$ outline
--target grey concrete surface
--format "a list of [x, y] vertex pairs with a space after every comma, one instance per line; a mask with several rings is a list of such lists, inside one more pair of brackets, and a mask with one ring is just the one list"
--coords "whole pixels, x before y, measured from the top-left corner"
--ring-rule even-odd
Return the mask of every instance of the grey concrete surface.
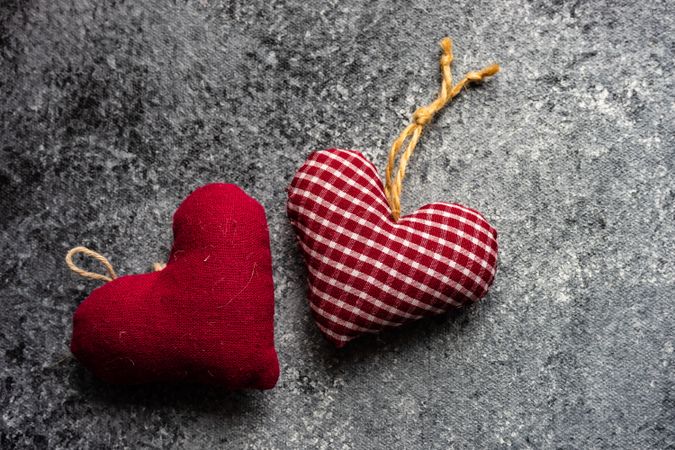
[[[674, 303], [675, 299], [675, 208], [673, 83], [674, 7], [669, 1], [370, 1], [94, 1], [2, 0], [0, 8], [0, 448], [594, 448], [659, 449], [675, 447]], [[482, 210], [500, 232], [500, 265], [493, 290], [483, 302], [465, 311], [354, 342], [340, 352], [331, 348], [313, 325], [305, 299], [305, 272], [285, 212], [285, 188], [310, 151], [335, 146], [360, 149], [383, 169], [388, 146], [417, 106], [432, 99], [438, 86], [438, 41], [447, 34], [455, 39], [455, 75], [499, 61], [504, 71], [484, 85], [466, 91], [430, 125], [411, 163], [404, 195], [404, 212], [431, 201], [458, 201]], [[214, 181], [236, 182], [266, 206], [271, 232], [276, 284], [276, 332], [282, 375], [273, 391], [230, 393], [211, 388], [163, 386], [129, 388], [105, 386], [67, 356], [73, 310], [97, 284], [72, 276], [62, 262], [68, 248], [81, 243], [107, 254], [121, 274], [142, 272], [166, 256], [171, 243], [170, 217], [182, 198], [199, 185]]]

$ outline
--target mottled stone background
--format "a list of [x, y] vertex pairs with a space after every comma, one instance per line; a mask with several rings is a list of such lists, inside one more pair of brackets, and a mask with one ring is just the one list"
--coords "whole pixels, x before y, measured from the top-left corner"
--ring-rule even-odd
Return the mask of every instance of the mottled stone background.
[[[675, 215], [673, 62], [675, 7], [669, 1], [369, 1], [100, 1], [1, 0], [0, 11], [0, 448], [57, 448], [535, 448], [673, 448], [675, 441], [674, 311], [675, 307]], [[417, 106], [432, 99], [438, 84], [438, 41], [447, 34], [455, 38], [456, 75], [499, 61], [504, 71], [483, 85], [469, 89], [432, 123], [412, 161], [403, 197], [407, 212], [430, 201], [458, 201], [482, 210], [500, 232], [500, 269], [489, 297], [468, 311], [355, 342], [340, 352], [330, 347], [312, 323], [304, 297], [306, 276], [285, 212], [285, 187], [310, 151], [332, 146], [360, 149], [383, 168], [388, 146]], [[276, 334], [283, 374], [273, 391], [234, 393], [195, 387], [112, 388], [98, 382], [67, 355], [73, 310], [97, 284], [71, 275], [62, 261], [67, 248], [81, 243], [106, 253], [121, 274], [142, 272], [169, 252], [171, 212], [191, 190], [212, 180], [237, 183], [266, 206], [270, 225], [276, 284]]]

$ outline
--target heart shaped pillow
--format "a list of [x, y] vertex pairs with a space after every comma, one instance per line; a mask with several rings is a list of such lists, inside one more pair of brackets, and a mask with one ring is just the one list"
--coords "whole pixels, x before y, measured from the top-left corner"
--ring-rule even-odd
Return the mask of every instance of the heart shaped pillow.
[[75, 312], [71, 350], [78, 360], [102, 380], [112, 383], [191, 382], [222, 385], [231, 389], [253, 388], [268, 389], [275, 385], [279, 372], [273, 329], [274, 296], [268, 228], [263, 207], [234, 184], [210, 184], [193, 191], [175, 212], [173, 221], [174, 243], [166, 268], [157, 272], [119, 277], [94, 290]]
[[394, 223], [377, 170], [360, 152], [346, 150], [332, 149], [313, 153], [298, 171], [289, 187], [287, 209], [308, 268], [309, 285], [308, 300], [318, 327], [338, 348], [360, 335], [398, 326], [420, 318], [444, 313], [451, 309], [478, 301], [485, 295], [494, 279], [497, 261], [497, 232], [477, 211], [458, 204], [431, 203]]

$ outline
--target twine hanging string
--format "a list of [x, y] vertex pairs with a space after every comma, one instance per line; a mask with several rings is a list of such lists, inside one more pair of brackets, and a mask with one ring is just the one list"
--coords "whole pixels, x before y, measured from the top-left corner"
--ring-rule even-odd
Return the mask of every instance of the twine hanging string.
[[[65, 257], [66, 264], [71, 271], [85, 278], [109, 282], [117, 278], [117, 275], [108, 259], [102, 255], [86, 247], [78, 246], [70, 250]], [[82, 269], [73, 262], [73, 257], [77, 254], [83, 254], [96, 260], [102, 264], [106, 269], [108, 276], [94, 272], [87, 271]]]
[[[101, 280], [106, 282], [110, 282], [118, 277], [112, 265], [109, 260], [99, 253], [92, 250], [86, 247], [80, 246], [72, 248], [66, 255], [65, 261], [69, 269], [73, 272], [85, 278], [93, 280]], [[78, 254], [82, 254], [92, 258], [101, 263], [106, 268], [107, 275], [94, 272], [87, 271], [74, 264], [73, 257]], [[153, 271], [160, 271], [167, 267], [165, 263], [158, 262], [153, 264]]]
[[[443, 53], [440, 59], [440, 69], [442, 77], [441, 86], [437, 98], [429, 104], [418, 108], [412, 116], [412, 121], [401, 133], [393, 143], [389, 154], [385, 177], [385, 193], [391, 209], [392, 218], [397, 222], [400, 216], [400, 198], [403, 180], [408, 162], [419, 140], [424, 128], [433, 118], [435, 114], [460, 93], [463, 88], [472, 82], [480, 82], [486, 77], [496, 74], [501, 69], [496, 63], [480, 70], [467, 73], [463, 79], [453, 86], [450, 66], [453, 60], [452, 41], [446, 37], [440, 43]], [[396, 159], [406, 141], [409, 142], [400, 157], [398, 171], [393, 175]]]

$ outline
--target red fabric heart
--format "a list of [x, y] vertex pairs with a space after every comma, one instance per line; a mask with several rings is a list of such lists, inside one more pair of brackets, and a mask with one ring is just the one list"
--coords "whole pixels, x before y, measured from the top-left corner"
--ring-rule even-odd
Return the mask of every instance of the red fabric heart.
[[94, 290], [75, 312], [71, 350], [78, 360], [100, 378], [110, 383], [191, 382], [222, 385], [231, 389], [253, 388], [271, 389], [278, 379], [279, 369], [273, 334], [274, 296], [268, 228], [263, 207], [234, 184], [210, 184], [198, 189], [186, 198], [174, 214], [173, 222], [174, 242], [167, 266], [159, 272], [120, 277]]
[[450, 309], [478, 301], [486, 294], [494, 278], [497, 261], [497, 232], [477, 211], [458, 204], [432, 203], [394, 222], [376, 169], [360, 152], [332, 149], [313, 153], [298, 171], [289, 187], [287, 209], [308, 268], [309, 285], [308, 300], [317, 325], [329, 340], [339, 347], [363, 333], [373, 333], [424, 317], [444, 313]]

